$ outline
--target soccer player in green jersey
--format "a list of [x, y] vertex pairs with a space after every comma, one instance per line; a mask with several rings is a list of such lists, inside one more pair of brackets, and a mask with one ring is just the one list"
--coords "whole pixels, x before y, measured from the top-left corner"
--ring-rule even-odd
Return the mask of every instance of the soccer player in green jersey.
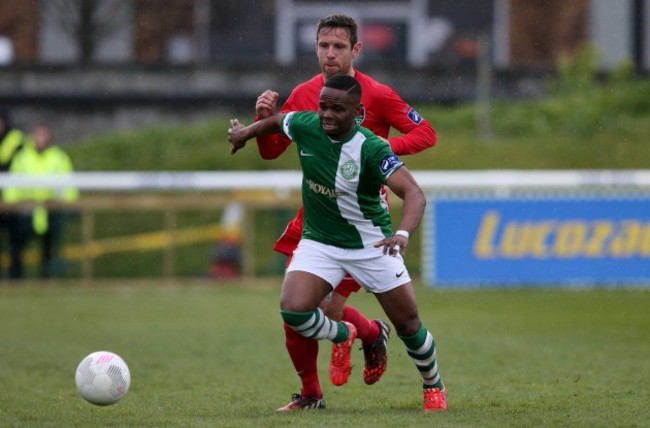
[[[280, 113], [295, 111], [318, 111], [320, 93], [326, 80], [336, 74], [345, 74], [354, 77], [362, 88], [363, 115], [357, 118], [357, 123], [385, 140], [397, 156], [412, 155], [434, 146], [437, 140], [436, 132], [430, 123], [421, 116], [390, 87], [374, 79], [354, 66], [354, 61], [361, 53], [363, 45], [358, 36], [359, 31], [358, 24], [352, 17], [340, 14], [332, 14], [319, 20], [316, 26], [315, 51], [320, 68], [319, 73], [296, 86], [279, 109]], [[368, 386], [377, 383], [386, 371], [388, 362], [387, 347], [390, 331], [388, 323], [380, 319], [369, 319], [356, 308], [348, 303], [348, 298], [361, 290], [361, 286], [347, 274], [343, 280], [320, 306], [329, 318], [351, 322], [357, 329], [363, 352], [363, 380]], [[283, 322], [286, 349], [300, 382], [300, 394], [293, 394], [290, 403], [281, 408], [286, 411], [309, 409], [314, 402], [323, 398], [318, 372], [319, 342], [304, 338]], [[302, 236], [303, 210], [302, 205], [273, 245], [273, 250], [287, 256], [287, 267]], [[348, 380], [353, 368], [350, 350], [339, 344], [331, 345], [329, 376], [332, 385], [343, 386]], [[257, 148], [261, 157], [268, 160], [279, 158], [291, 145], [291, 140], [281, 132], [256, 138]], [[280, 95], [273, 90], [265, 90], [257, 99], [255, 106], [257, 120], [266, 117], [276, 112]], [[387, 194], [385, 188], [382, 192], [387, 204]]]
[[[326, 81], [320, 95], [318, 112], [291, 112], [273, 115], [247, 126], [231, 119], [228, 138], [234, 155], [251, 138], [281, 131], [296, 143], [303, 173], [302, 188], [304, 219], [302, 238], [286, 273], [281, 292], [280, 312], [284, 322], [303, 336], [312, 339], [326, 339], [351, 346], [356, 336], [356, 328], [348, 322], [337, 322], [327, 317], [318, 306], [348, 272], [368, 291], [374, 294], [395, 328], [420, 373], [423, 382], [424, 412], [447, 410], [446, 391], [438, 370], [435, 343], [431, 334], [423, 325], [419, 317], [413, 287], [401, 254], [407, 250], [409, 236], [420, 223], [426, 203], [424, 194], [410, 173], [386, 143], [368, 130], [357, 125], [355, 119], [361, 112], [361, 87], [353, 76], [337, 75]], [[391, 218], [379, 195], [383, 184], [404, 201], [402, 217], [396, 232], [392, 233]], [[313, 403], [315, 408], [325, 408], [322, 400]]]

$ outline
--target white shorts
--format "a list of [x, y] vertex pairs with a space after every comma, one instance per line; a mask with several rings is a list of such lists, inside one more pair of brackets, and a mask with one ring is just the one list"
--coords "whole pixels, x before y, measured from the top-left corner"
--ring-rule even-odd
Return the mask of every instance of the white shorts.
[[311, 273], [325, 280], [334, 288], [339, 284], [347, 272], [366, 290], [373, 293], [384, 293], [412, 281], [401, 255], [392, 256], [383, 254], [383, 248], [375, 248], [371, 245], [363, 249], [345, 249], [323, 244], [309, 239], [301, 239], [297, 248], [294, 252], [293, 257], [286, 271], [303, 271]]

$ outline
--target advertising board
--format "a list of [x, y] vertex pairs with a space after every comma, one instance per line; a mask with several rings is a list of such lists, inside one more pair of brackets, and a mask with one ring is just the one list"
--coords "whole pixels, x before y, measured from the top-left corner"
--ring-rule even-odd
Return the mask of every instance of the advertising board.
[[564, 197], [517, 198], [483, 197], [470, 198], [438, 197], [430, 199], [424, 228], [423, 253], [423, 275], [427, 284], [438, 287], [521, 286], [545, 285], [550, 286], [635, 285], [650, 284], [650, 198], [634, 198]]

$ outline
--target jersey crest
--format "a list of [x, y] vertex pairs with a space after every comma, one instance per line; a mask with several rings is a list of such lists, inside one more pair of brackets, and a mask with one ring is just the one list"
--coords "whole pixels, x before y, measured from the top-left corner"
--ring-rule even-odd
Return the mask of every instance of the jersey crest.
[[349, 181], [358, 175], [359, 169], [356, 163], [352, 160], [349, 160], [342, 164], [339, 170], [343, 178], [344, 178]]

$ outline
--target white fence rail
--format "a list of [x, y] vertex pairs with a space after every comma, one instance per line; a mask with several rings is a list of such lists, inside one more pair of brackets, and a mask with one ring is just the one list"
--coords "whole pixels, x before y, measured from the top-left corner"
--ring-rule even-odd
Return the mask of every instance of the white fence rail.
[[[192, 190], [203, 191], [208, 190], [221, 191], [251, 189], [261, 189], [287, 191], [299, 189], [301, 182], [301, 171], [233, 171], [231, 172], [78, 172], [64, 176], [46, 176], [40, 177], [16, 175], [4, 173], [0, 174], [0, 188], [13, 187], [43, 187], [56, 188], [75, 187], [83, 191], [132, 192], [143, 191], [188, 191]], [[531, 188], [630, 187], [650, 187], [650, 170], [491, 170], [427, 171], [417, 170], [412, 172], [421, 187], [426, 190], [445, 189], [491, 189], [504, 191]]]

